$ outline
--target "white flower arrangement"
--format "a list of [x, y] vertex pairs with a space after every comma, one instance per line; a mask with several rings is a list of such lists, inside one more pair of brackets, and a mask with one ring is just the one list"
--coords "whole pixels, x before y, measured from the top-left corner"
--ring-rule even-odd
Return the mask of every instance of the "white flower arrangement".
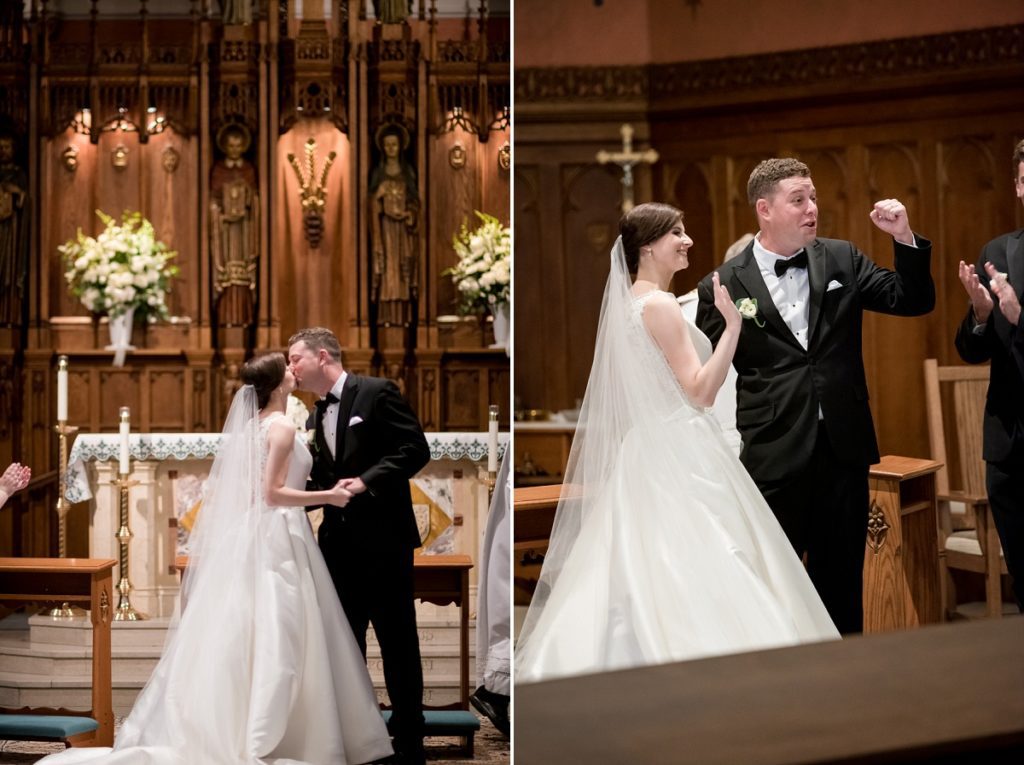
[[739, 299], [735, 304], [738, 311], [743, 319], [753, 319], [757, 326], [763, 328], [766, 323], [757, 316], [758, 307], [756, 298], [748, 298]]
[[299, 434], [309, 441], [311, 431], [307, 432], [306, 424], [309, 417], [309, 411], [305, 404], [296, 396], [289, 394], [287, 398], [286, 412], [286, 416], [295, 427], [298, 434]]
[[179, 273], [178, 267], [169, 263], [177, 254], [156, 238], [153, 225], [138, 212], [125, 212], [120, 223], [98, 209], [96, 213], [106, 227], [97, 237], [85, 236], [80, 228], [75, 238], [58, 247], [68, 268], [65, 274], [71, 292], [90, 312], [117, 317], [132, 309], [143, 316], [152, 315], [165, 318], [168, 312], [165, 300], [171, 278]]
[[476, 215], [483, 223], [471, 232], [464, 221], [459, 231], [453, 238], [453, 247], [460, 260], [457, 265], [444, 271], [443, 275], [451, 275], [458, 291], [458, 310], [460, 314], [479, 314], [489, 310], [493, 311], [497, 305], [509, 302], [511, 238], [510, 229], [493, 216], [475, 210]]

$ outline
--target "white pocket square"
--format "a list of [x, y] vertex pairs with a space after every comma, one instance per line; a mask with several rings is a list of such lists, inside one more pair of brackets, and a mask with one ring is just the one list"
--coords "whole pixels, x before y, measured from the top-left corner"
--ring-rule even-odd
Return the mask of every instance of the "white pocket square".
[[357, 415], [351, 417], [348, 423], [349, 427], [359, 424], [363, 422], [363, 418]]
[[830, 292], [837, 289], [841, 289], [843, 286], [839, 281], [835, 280], [831, 280], [827, 286], [826, 292]]

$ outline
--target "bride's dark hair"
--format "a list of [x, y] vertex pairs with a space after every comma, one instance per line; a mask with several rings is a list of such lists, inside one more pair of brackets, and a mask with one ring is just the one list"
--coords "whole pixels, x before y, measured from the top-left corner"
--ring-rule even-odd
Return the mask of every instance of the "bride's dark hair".
[[284, 355], [278, 352], [273, 352], [254, 357], [246, 362], [241, 368], [240, 377], [243, 383], [253, 385], [258, 399], [257, 405], [261, 410], [267, 405], [270, 395], [280, 384], [284, 377], [286, 370], [286, 361]]
[[632, 275], [637, 272], [640, 254], [640, 248], [660, 238], [670, 231], [683, 217], [682, 211], [670, 205], [662, 203], [644, 203], [633, 208], [621, 218], [619, 225], [627, 269]]

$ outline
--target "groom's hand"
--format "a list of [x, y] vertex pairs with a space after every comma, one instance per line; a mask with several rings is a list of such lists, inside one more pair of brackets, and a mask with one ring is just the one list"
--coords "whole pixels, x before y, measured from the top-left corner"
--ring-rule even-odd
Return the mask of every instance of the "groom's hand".
[[876, 227], [892, 236], [897, 241], [907, 245], [914, 246], [915, 242], [905, 206], [898, 199], [887, 199], [876, 202], [869, 216]]
[[345, 489], [353, 495], [357, 495], [367, 491], [367, 487], [360, 477], [353, 478], [343, 479], [338, 484]]

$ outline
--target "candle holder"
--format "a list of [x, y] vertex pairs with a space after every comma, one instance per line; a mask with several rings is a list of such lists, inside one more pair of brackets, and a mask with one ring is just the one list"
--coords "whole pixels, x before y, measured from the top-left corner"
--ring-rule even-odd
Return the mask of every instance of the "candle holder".
[[67, 557], [66, 540], [66, 520], [71, 504], [65, 497], [67, 487], [66, 480], [68, 453], [68, 442], [69, 436], [73, 436], [79, 431], [78, 427], [68, 425], [66, 421], [60, 420], [54, 428], [58, 436], [59, 451], [58, 474], [58, 488], [59, 493], [56, 505], [56, 510], [58, 517], [59, 530], [58, 535], [58, 553], [61, 558]]
[[[71, 503], [65, 498], [68, 449], [68, 437], [78, 433], [78, 427], [68, 425], [65, 420], [59, 420], [55, 428], [58, 435], [59, 450], [58, 473], [58, 497], [56, 505], [56, 510], [58, 518], [58, 553], [60, 558], [66, 558], [67, 515], [71, 507]], [[55, 607], [48, 612], [53, 619], [60, 620], [72, 618], [76, 615], [75, 610], [65, 601], [59, 606]]]
[[119, 580], [117, 586], [119, 596], [118, 605], [113, 617], [114, 621], [139, 621], [147, 619], [147, 615], [137, 611], [131, 604], [130, 595], [132, 588], [129, 576], [129, 546], [133, 535], [130, 529], [129, 520], [129, 489], [140, 483], [129, 478], [127, 474], [121, 474], [118, 479], [111, 481], [112, 485], [116, 486], [118, 490], [119, 510], [119, 527], [115, 537], [119, 544]]
[[488, 466], [485, 481], [488, 492], [488, 507], [490, 507], [496, 482], [497, 472], [497, 440], [499, 407], [493, 404], [488, 407]]

